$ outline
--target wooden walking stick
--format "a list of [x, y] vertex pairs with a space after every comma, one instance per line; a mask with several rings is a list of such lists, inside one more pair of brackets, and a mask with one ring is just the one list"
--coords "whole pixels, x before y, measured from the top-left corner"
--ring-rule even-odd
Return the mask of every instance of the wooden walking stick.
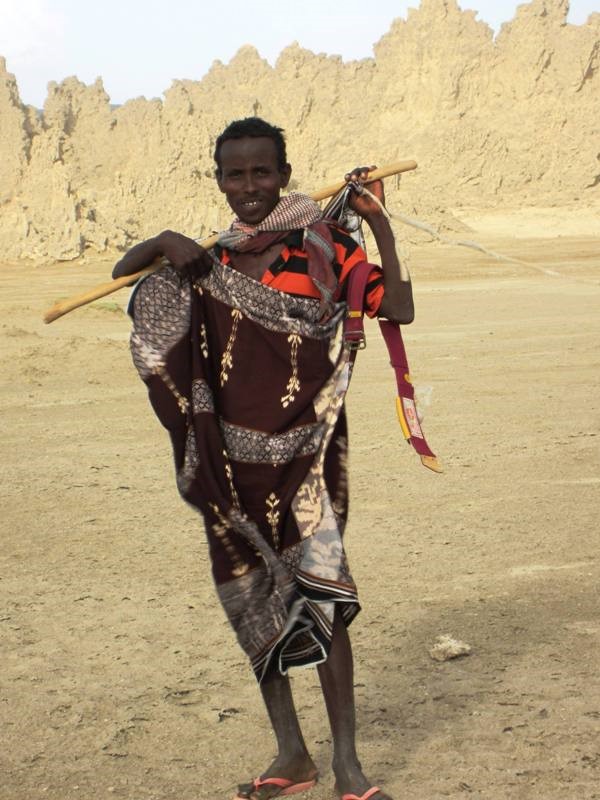
[[[154, 263], [136, 273], [122, 277], [100, 285], [84, 293], [57, 303], [47, 311], [43, 318], [44, 322], [48, 324], [71, 311], [133, 284], [142, 277], [159, 269], [162, 265], [162, 259], [158, 259]], [[404, 172], [413, 170], [418, 166], [414, 160], [405, 160], [382, 167], [371, 172], [366, 182], [370, 182]], [[346, 185], [346, 181], [339, 181], [320, 190], [310, 195], [313, 200], [319, 201], [334, 195]], [[211, 249], [216, 243], [218, 239], [218, 234], [209, 237], [199, 242], [204, 249]]]

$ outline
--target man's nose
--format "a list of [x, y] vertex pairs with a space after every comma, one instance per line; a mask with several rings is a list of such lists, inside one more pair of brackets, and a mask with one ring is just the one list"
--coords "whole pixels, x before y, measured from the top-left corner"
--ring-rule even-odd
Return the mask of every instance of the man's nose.
[[250, 193], [254, 192], [256, 186], [254, 176], [251, 174], [245, 174], [243, 182], [243, 188], [245, 192]]

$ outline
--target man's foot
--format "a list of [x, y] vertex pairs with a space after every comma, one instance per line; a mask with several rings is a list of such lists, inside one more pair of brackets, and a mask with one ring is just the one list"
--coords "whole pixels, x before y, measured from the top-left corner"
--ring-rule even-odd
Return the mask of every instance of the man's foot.
[[358, 763], [349, 767], [346, 765], [341, 768], [334, 767], [334, 772], [336, 777], [335, 790], [340, 798], [344, 798], [348, 795], [353, 800], [355, 796], [359, 800], [366, 796], [370, 800], [393, 800], [388, 794], [379, 789], [375, 793], [370, 793], [374, 787], [374, 783], [367, 780]]
[[[310, 783], [317, 779], [317, 769], [309, 754], [292, 758], [287, 758], [279, 755], [266, 771], [260, 777], [260, 781], [269, 778], [284, 778], [294, 785]], [[292, 793], [293, 786], [287, 788], [271, 784], [266, 784], [255, 788], [254, 782], [239, 785], [236, 799], [263, 800], [280, 796], [286, 796]], [[312, 788], [306, 785], [305, 789]]]

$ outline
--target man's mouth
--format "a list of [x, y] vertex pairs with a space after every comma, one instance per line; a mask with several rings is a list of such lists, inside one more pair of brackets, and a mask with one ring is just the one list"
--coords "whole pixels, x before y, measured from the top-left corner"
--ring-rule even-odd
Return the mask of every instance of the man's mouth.
[[246, 209], [250, 210], [259, 206], [260, 204], [260, 200], [249, 200], [245, 201], [242, 201], [241, 205]]

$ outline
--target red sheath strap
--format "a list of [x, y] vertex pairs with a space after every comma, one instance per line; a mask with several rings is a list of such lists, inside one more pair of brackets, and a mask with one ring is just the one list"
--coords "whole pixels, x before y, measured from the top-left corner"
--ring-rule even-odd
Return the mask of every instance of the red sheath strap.
[[[427, 443], [419, 421], [414, 400], [414, 389], [410, 377], [408, 362], [399, 324], [380, 318], [379, 325], [388, 349], [391, 364], [395, 371], [398, 394], [397, 409], [400, 424], [406, 439], [420, 456], [423, 464], [436, 472], [442, 472], [441, 466]], [[348, 278], [347, 293], [347, 315], [344, 321], [343, 332], [344, 342], [352, 350], [351, 358], [354, 362], [357, 349], [364, 349], [366, 342], [363, 320], [365, 291], [373, 266], [367, 262], [361, 262], [352, 269]]]

